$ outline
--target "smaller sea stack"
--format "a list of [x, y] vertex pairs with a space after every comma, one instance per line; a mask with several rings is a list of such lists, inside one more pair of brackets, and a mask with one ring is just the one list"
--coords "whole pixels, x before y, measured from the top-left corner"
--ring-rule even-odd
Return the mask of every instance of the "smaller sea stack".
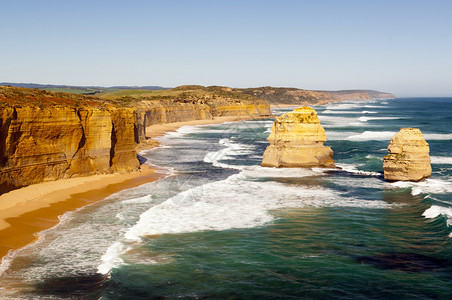
[[333, 152], [331, 148], [323, 145], [326, 140], [325, 130], [322, 126], [315, 110], [309, 107], [301, 107], [275, 118], [270, 136], [266, 139], [271, 143], [264, 152], [262, 166], [266, 167], [334, 167]]
[[429, 153], [429, 146], [420, 130], [416, 128], [402, 128], [398, 133], [393, 136], [388, 146], [389, 153], [383, 160], [384, 176], [386, 180], [393, 181], [419, 181], [424, 179], [430, 177], [432, 171]]

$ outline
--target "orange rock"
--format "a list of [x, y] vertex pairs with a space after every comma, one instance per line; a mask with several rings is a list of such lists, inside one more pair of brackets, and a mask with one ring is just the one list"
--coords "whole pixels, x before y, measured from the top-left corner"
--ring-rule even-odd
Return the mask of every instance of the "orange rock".
[[383, 158], [384, 178], [390, 181], [419, 181], [424, 179], [430, 177], [432, 171], [429, 153], [429, 145], [425, 140], [420, 130], [416, 128], [402, 128], [398, 133], [394, 135], [389, 144], [387, 149], [391, 152]]
[[276, 118], [273, 125], [271, 134], [267, 139], [270, 143], [263, 155], [262, 167], [311, 167], [315, 166], [328, 167], [334, 167], [334, 161], [332, 158], [333, 152], [330, 147], [322, 145], [326, 140], [325, 132], [320, 122], [314, 109], [307, 107], [298, 108], [291, 112], [282, 115]]

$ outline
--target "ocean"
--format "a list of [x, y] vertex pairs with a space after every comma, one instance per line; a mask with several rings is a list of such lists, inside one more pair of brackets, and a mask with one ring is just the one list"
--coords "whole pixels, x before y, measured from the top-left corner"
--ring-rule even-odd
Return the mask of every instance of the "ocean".
[[[160, 138], [163, 146], [140, 153], [147, 162], [161, 168], [166, 178], [114, 194], [102, 201], [63, 215], [59, 225], [41, 233], [37, 242], [4, 258], [0, 267], [0, 299], [325, 299], [451, 299], [452, 290], [452, 98], [398, 98], [388, 100], [356, 101], [314, 106], [327, 134], [327, 145], [333, 149], [335, 163], [342, 169], [302, 168], [278, 169], [260, 167], [273, 119], [253, 120], [212, 125], [185, 126]], [[421, 182], [386, 182], [383, 177], [382, 158], [386, 155], [389, 139], [404, 126], [420, 128], [429, 144], [433, 170], [431, 178]], [[291, 109], [275, 109], [277, 115]]]

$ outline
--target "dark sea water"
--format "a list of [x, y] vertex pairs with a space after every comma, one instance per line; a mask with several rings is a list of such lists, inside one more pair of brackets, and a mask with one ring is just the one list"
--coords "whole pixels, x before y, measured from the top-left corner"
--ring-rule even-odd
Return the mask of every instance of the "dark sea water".
[[[60, 225], [41, 234], [38, 242], [5, 258], [0, 268], [0, 299], [301, 299], [452, 299], [452, 98], [407, 98], [366, 102], [348, 102], [315, 107], [327, 134], [327, 145], [333, 147], [335, 164], [343, 170], [321, 169], [284, 169], [262, 168], [260, 164], [272, 123], [272, 119], [204, 126], [185, 126], [161, 139], [165, 146], [142, 153], [148, 163], [160, 166], [169, 174], [165, 179], [112, 195], [103, 201], [62, 216]], [[419, 183], [385, 183], [382, 174], [382, 162], [389, 140], [402, 127], [419, 127], [429, 144], [433, 171], [431, 178]]]

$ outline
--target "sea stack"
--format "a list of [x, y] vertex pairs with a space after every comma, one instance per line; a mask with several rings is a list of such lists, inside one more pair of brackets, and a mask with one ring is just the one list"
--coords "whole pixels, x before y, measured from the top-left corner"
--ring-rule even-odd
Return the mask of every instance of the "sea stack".
[[432, 171], [429, 153], [429, 146], [420, 130], [416, 128], [403, 128], [393, 136], [388, 146], [389, 153], [383, 160], [384, 176], [386, 180], [393, 181], [419, 181], [424, 179], [430, 177]]
[[334, 167], [333, 152], [331, 148], [323, 145], [326, 140], [326, 135], [315, 110], [309, 107], [301, 107], [275, 118], [270, 136], [266, 139], [271, 143], [266, 149], [263, 156], [262, 167]]

